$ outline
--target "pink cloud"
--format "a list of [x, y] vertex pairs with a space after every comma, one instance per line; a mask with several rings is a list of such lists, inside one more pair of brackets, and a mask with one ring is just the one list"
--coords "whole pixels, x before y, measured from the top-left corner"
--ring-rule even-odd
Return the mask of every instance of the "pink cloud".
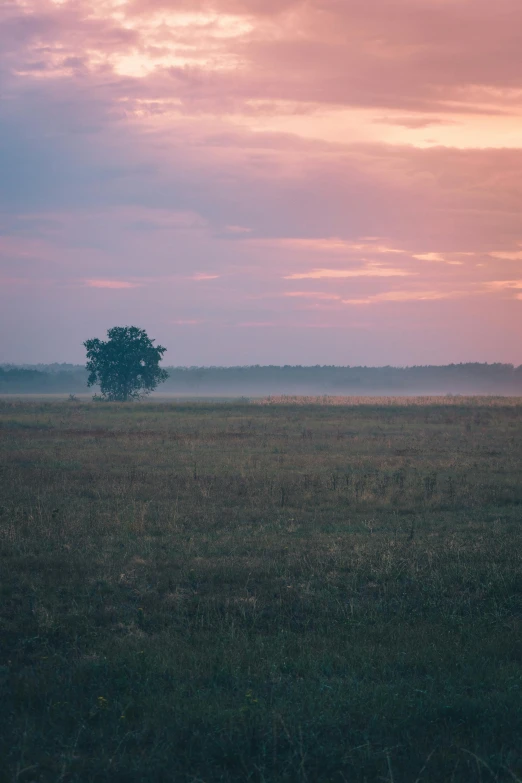
[[140, 287], [140, 283], [118, 280], [90, 279], [84, 281], [87, 286], [92, 288], [113, 289], [130, 289]]
[[280, 327], [281, 325], [280, 323], [268, 321], [247, 321], [245, 322], [241, 322], [236, 324], [237, 327], [243, 328], [254, 328], [275, 327]]
[[395, 303], [433, 301], [449, 299], [456, 299], [468, 296], [471, 292], [463, 291], [432, 291], [398, 290], [380, 293], [359, 299], [350, 299], [342, 300], [344, 304], [358, 305], [375, 304], [385, 302], [397, 302]]
[[313, 269], [308, 272], [296, 273], [284, 276], [284, 279], [294, 280], [303, 279], [336, 279], [366, 277], [407, 277], [416, 273], [407, 270], [394, 268], [384, 267], [376, 265], [369, 265], [358, 269], [338, 269]]
[[522, 250], [516, 250], [514, 251], [501, 251], [493, 252], [489, 254], [492, 258], [504, 259], [516, 261], [522, 261]]
[[494, 291], [499, 291], [515, 289], [522, 289], [522, 280], [503, 280], [501, 281], [490, 281], [485, 284], [485, 288]]
[[[287, 101], [309, 113], [311, 105], [347, 105], [399, 110], [403, 113], [389, 121], [414, 129], [437, 124], [437, 116], [430, 120], [427, 112], [438, 114], [512, 112], [516, 90], [522, 86], [522, 77], [517, 30], [522, 26], [522, 9], [518, 0], [498, 0], [494, 8], [488, 0], [459, 0], [454, 3], [442, 3], [437, 0], [405, 0], [392, 4], [382, 0], [371, 3], [331, 0], [270, 3], [222, 0], [210, 2], [134, 2], [120, 5], [116, 14], [111, 6], [89, 2], [55, 4], [38, 0], [10, 3], [0, 11], [5, 27], [5, 49], [14, 70], [27, 78], [70, 78], [72, 70], [104, 80], [107, 73], [139, 81], [131, 87], [143, 97], [177, 97], [183, 104], [237, 109], [255, 101]], [[171, 89], [159, 92], [162, 80], [168, 80]], [[343, 72], [343, 80], [331, 77]], [[382, 110], [372, 121], [382, 119]]]
[[287, 297], [304, 298], [324, 300], [337, 300], [341, 299], [341, 296], [336, 294], [331, 294], [323, 292], [294, 291], [292, 292], [284, 292], [283, 296]]
[[[91, 288], [128, 289], [148, 285], [139, 313], [161, 330], [176, 326], [202, 324], [182, 342], [188, 364], [193, 350], [213, 361], [250, 360], [250, 351], [299, 360], [322, 361], [323, 354], [348, 362], [343, 346], [288, 336], [307, 308], [307, 328], [321, 328], [314, 310], [323, 310], [324, 328], [347, 329], [352, 309], [339, 303], [416, 303], [414, 307], [366, 308], [377, 341], [365, 343], [369, 362], [376, 361], [389, 336], [392, 352], [387, 361], [420, 345], [420, 333], [434, 356], [442, 343], [457, 352], [456, 334], [463, 336], [459, 356], [495, 354], [520, 357], [517, 263], [522, 259], [520, 221], [522, 65], [519, 42], [522, 8], [519, 0], [411, 0], [363, 2], [342, 0], [132, 0], [124, 4], [38, 0], [14, 0], [0, 5], [0, 63], [4, 100], [0, 108], [0, 148], [8, 151], [1, 161], [0, 261], [3, 280], [34, 282], [3, 301], [2, 328], [14, 334], [27, 306], [41, 323], [49, 312], [73, 312], [80, 325], [95, 320], [131, 322], [136, 310], [131, 297], [102, 298], [83, 297], [78, 281]], [[277, 338], [256, 336], [239, 351], [241, 329], [229, 344], [218, 335], [225, 323], [279, 327]], [[287, 281], [299, 281], [300, 291], [287, 291]], [[217, 279], [220, 285], [191, 285]], [[29, 300], [37, 288], [42, 300]]]
[[438, 262], [456, 266], [461, 266], [464, 262], [461, 260], [456, 260], [455, 256], [469, 255], [473, 256], [473, 254], [449, 254], [434, 252], [425, 252], [427, 253], [413, 254], [413, 258], [421, 261]]

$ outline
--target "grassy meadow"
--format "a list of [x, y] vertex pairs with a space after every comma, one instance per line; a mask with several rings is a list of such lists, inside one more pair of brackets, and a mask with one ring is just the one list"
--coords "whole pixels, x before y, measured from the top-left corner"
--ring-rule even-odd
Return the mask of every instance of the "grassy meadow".
[[119, 404], [0, 399], [0, 781], [14, 783], [99, 781], [201, 783], [241, 781], [303, 783], [522, 781], [522, 399], [435, 398], [403, 404], [394, 400], [323, 401], [275, 399], [264, 401]]

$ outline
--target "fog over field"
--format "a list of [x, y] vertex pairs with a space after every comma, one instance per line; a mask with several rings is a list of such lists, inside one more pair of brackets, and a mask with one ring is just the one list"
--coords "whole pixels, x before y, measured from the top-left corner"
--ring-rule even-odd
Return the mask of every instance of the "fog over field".
[[[257, 397], [269, 395], [390, 396], [441, 395], [522, 395], [522, 368], [507, 364], [469, 364], [441, 366], [399, 367], [275, 366], [216, 367], [167, 367], [168, 379], [159, 386], [153, 396], [163, 398], [175, 396], [206, 397]], [[0, 394], [88, 394], [86, 369], [82, 366], [69, 364], [7, 366], [0, 367]]]

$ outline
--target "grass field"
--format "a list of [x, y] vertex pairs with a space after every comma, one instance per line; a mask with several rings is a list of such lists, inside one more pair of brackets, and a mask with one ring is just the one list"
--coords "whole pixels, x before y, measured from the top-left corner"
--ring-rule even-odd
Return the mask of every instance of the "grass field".
[[1, 587], [0, 732], [1, 780], [21, 783], [91, 781], [208, 783], [234, 781], [324, 783], [522, 781], [522, 400], [443, 399], [408, 405], [376, 400], [353, 406], [275, 400], [266, 403], [91, 404], [82, 402], [0, 401], [0, 571]]

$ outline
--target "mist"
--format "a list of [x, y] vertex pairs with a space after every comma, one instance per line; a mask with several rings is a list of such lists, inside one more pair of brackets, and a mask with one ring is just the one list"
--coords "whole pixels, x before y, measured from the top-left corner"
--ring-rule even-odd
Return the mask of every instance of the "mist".
[[[498, 363], [492, 364], [468, 363], [441, 366], [385, 367], [298, 366], [167, 367], [169, 378], [155, 392], [155, 397], [178, 396], [201, 397], [257, 397], [270, 395], [393, 396], [438, 395], [522, 395], [522, 366]], [[88, 394], [87, 373], [83, 365], [65, 364], [45, 365], [5, 365], [0, 367], [0, 394]]]

